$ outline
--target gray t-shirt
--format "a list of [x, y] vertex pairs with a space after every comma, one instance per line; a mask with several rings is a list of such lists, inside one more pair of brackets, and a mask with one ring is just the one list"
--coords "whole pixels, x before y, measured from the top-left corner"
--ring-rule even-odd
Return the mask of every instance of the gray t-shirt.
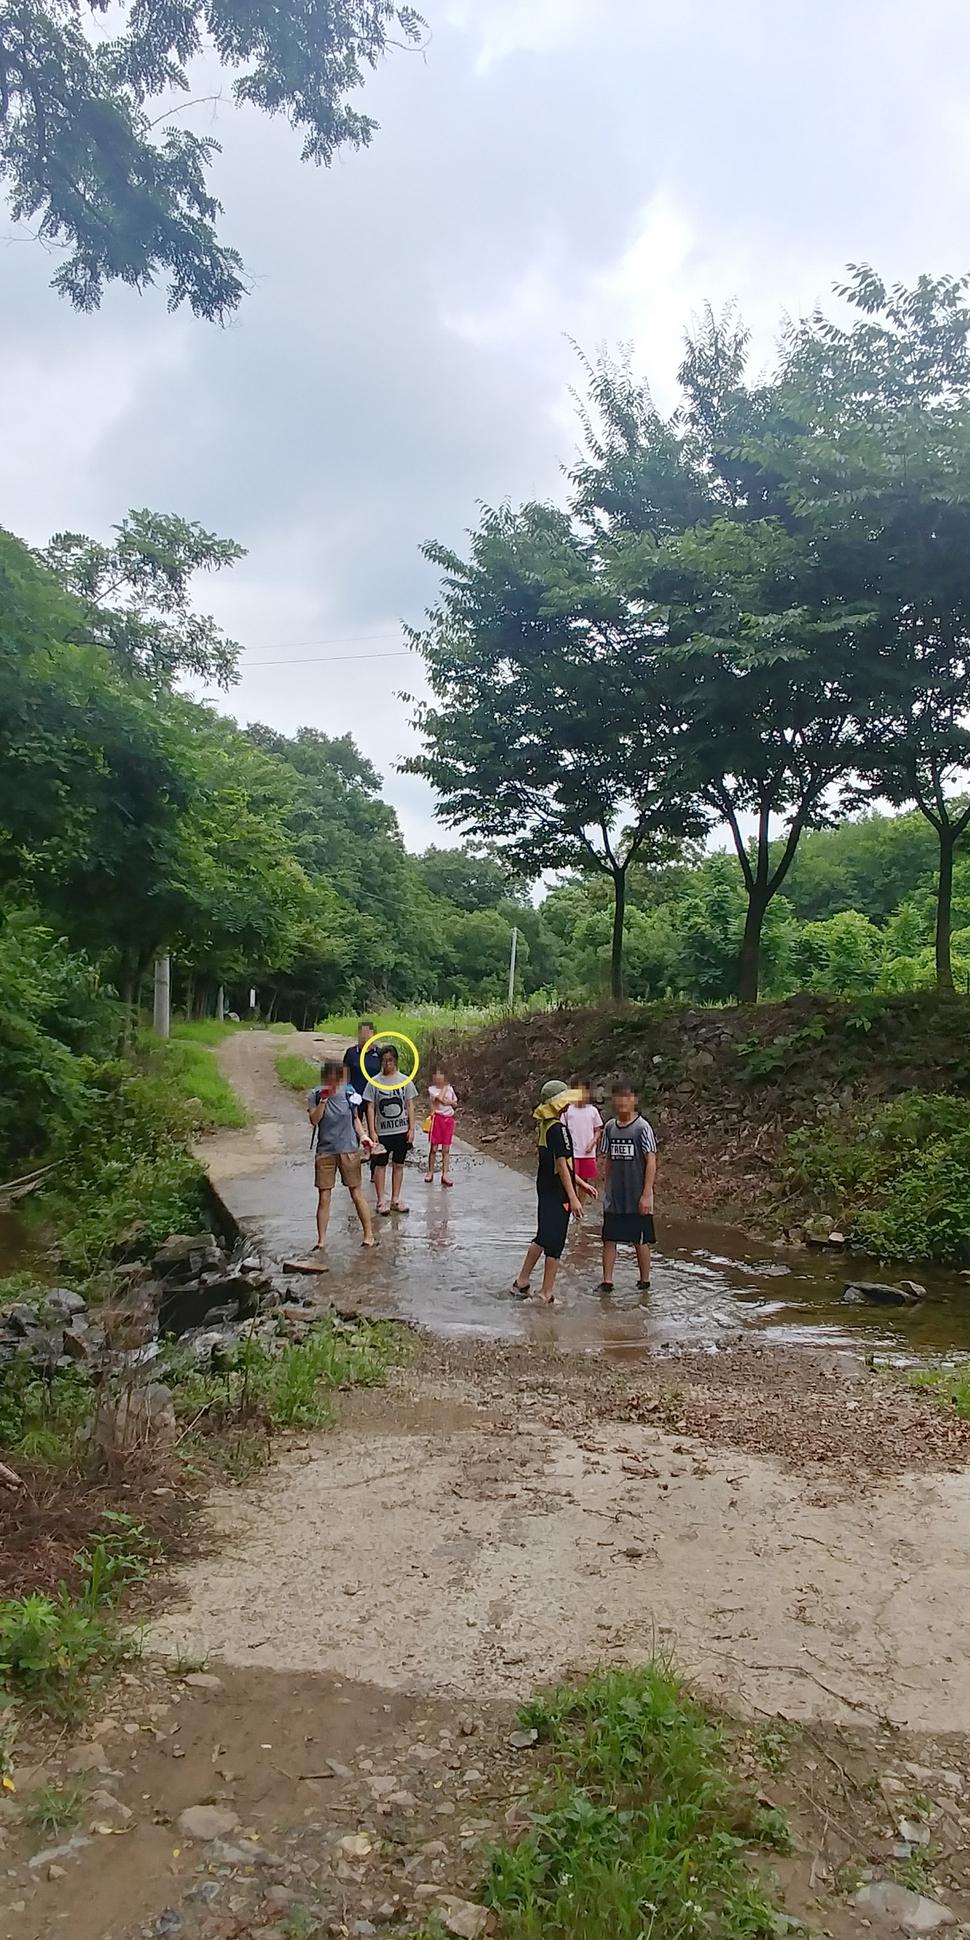
[[[409, 1079], [390, 1091], [378, 1090], [372, 1082], [368, 1082], [363, 1093], [365, 1103], [375, 1103], [377, 1133], [380, 1140], [406, 1134], [408, 1125], [407, 1102], [417, 1098], [416, 1086]], [[381, 1082], [386, 1084], [386, 1080], [382, 1077]]]
[[[328, 1155], [354, 1153], [359, 1149], [359, 1141], [354, 1121], [354, 1111], [360, 1107], [360, 1096], [350, 1087], [341, 1086], [329, 1098], [323, 1115], [316, 1127], [316, 1151]], [[320, 1088], [316, 1088], [307, 1093], [307, 1109], [316, 1109], [320, 1099]]]
[[657, 1149], [653, 1130], [645, 1119], [640, 1115], [623, 1126], [614, 1117], [604, 1126], [599, 1145], [600, 1156], [609, 1159], [610, 1167], [604, 1200], [604, 1211], [622, 1215], [635, 1215], [644, 1189], [644, 1164], [646, 1157]]

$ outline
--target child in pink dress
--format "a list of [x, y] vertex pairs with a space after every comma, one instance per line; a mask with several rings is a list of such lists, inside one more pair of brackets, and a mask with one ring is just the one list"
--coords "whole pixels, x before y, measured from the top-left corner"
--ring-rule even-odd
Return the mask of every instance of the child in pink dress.
[[573, 1141], [574, 1169], [576, 1178], [594, 1185], [598, 1175], [597, 1153], [603, 1122], [600, 1112], [592, 1101], [588, 1084], [582, 1080], [575, 1080], [575, 1087], [582, 1091], [582, 1101], [569, 1105], [562, 1117]]
[[434, 1177], [436, 1152], [441, 1151], [443, 1187], [450, 1188], [454, 1185], [450, 1173], [450, 1157], [455, 1128], [455, 1115], [458, 1099], [443, 1070], [438, 1068], [433, 1072], [429, 1090], [430, 1120], [428, 1169], [425, 1178], [425, 1183], [431, 1183]]

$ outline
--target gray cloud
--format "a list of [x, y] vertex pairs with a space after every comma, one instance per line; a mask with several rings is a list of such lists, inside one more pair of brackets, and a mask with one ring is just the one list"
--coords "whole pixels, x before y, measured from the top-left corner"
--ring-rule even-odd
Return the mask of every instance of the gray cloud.
[[246, 646], [246, 676], [228, 703], [237, 716], [352, 731], [383, 773], [412, 843], [433, 835], [429, 792], [392, 772], [411, 739], [397, 690], [415, 685], [415, 670], [397, 652], [401, 619], [416, 620], [435, 591], [419, 545], [431, 535], [458, 544], [480, 501], [554, 492], [573, 441], [564, 396], [576, 370], [565, 332], [589, 344], [631, 335], [666, 397], [687, 312], [703, 298], [740, 297], [766, 355], [780, 314], [822, 298], [848, 258], [869, 257], [892, 275], [963, 266], [967, 232], [969, 25], [946, 0], [925, 0], [917, 35], [904, 0], [796, 0], [780, 11], [770, 0], [682, 0], [678, 7], [637, 0], [426, 0], [434, 35], [426, 56], [396, 55], [368, 88], [368, 105], [383, 124], [372, 149], [322, 173], [301, 168], [289, 129], [225, 107], [200, 113], [225, 145], [217, 176], [227, 236], [241, 248], [254, 280], [248, 304], [225, 332], [165, 313], [162, 297], [113, 292], [97, 318], [76, 318], [45, 288], [51, 261], [24, 240], [0, 248], [0, 342], [4, 437], [0, 453], [1, 519], [35, 541], [64, 523], [102, 531], [132, 503], [176, 509], [240, 538], [250, 555], [231, 577], [199, 592]]

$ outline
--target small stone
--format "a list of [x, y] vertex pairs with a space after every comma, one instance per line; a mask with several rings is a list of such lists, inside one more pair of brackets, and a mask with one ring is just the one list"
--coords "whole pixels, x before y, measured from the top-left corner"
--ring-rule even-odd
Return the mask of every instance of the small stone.
[[223, 1890], [223, 1882], [219, 1880], [207, 1879], [199, 1882], [186, 1894], [187, 1903], [207, 1905], [212, 1904]]
[[247, 1841], [232, 1844], [216, 1839], [211, 1846], [211, 1856], [218, 1863], [228, 1865], [244, 1865], [256, 1867], [277, 1867], [283, 1863], [280, 1858], [255, 1842]]
[[488, 1910], [483, 1906], [450, 1896], [442, 1896], [440, 1902], [441, 1918], [447, 1932], [463, 1940], [477, 1940], [486, 1930], [488, 1919]]
[[215, 1693], [224, 1690], [223, 1681], [216, 1675], [203, 1672], [196, 1672], [188, 1675], [182, 1680], [185, 1685], [191, 1688]]
[[398, 1781], [396, 1777], [384, 1775], [378, 1775], [368, 1778], [368, 1786], [374, 1796], [378, 1798], [387, 1797], [397, 1789]]
[[375, 1924], [380, 1925], [390, 1924], [396, 1917], [398, 1908], [392, 1901], [385, 1901], [374, 1910], [373, 1917]]
[[227, 1809], [204, 1804], [187, 1808], [180, 1814], [177, 1822], [180, 1833], [187, 1838], [203, 1842], [208, 1842], [222, 1839], [238, 1828], [240, 1821], [236, 1813]]
[[327, 1768], [334, 1777], [343, 1780], [351, 1780], [354, 1775], [351, 1768], [333, 1759], [329, 1759], [325, 1761]]
[[459, 1732], [462, 1737], [470, 1737], [476, 1734], [477, 1727], [477, 1723], [473, 1716], [464, 1713], [459, 1719]]
[[904, 1818], [898, 1822], [898, 1832], [901, 1840], [912, 1847], [916, 1846], [923, 1847], [928, 1846], [930, 1842], [930, 1828], [925, 1822]]
[[953, 1923], [954, 1916], [948, 1907], [912, 1891], [894, 1881], [877, 1879], [862, 1886], [854, 1895], [855, 1904], [891, 1920], [908, 1934], [920, 1935], [934, 1932], [939, 1927]]
[[418, 1807], [418, 1799], [406, 1789], [394, 1792], [389, 1795], [388, 1803], [404, 1810], [412, 1810]]
[[94, 1822], [91, 1829], [99, 1833], [107, 1833], [122, 1830], [130, 1824], [134, 1816], [132, 1810], [120, 1801], [108, 1790], [101, 1788], [89, 1795], [88, 1806], [94, 1811]]
[[512, 1749], [517, 1750], [527, 1749], [535, 1745], [538, 1741], [538, 1729], [532, 1729], [513, 1732], [510, 1736], [508, 1742]]
[[274, 1884], [267, 1887], [264, 1897], [269, 1905], [282, 1910], [286, 1910], [293, 1904], [294, 1894], [291, 1889], [279, 1884]]
[[360, 1920], [353, 1923], [350, 1930], [353, 1935], [359, 1936], [361, 1940], [370, 1940], [370, 1937], [375, 1935], [377, 1930], [374, 1924], [367, 1920]]
[[64, 1770], [70, 1774], [83, 1774], [91, 1772], [107, 1773], [108, 1769], [108, 1759], [105, 1749], [100, 1743], [88, 1742], [75, 1746], [67, 1755], [64, 1761]]
[[75, 1857], [83, 1849], [92, 1844], [91, 1839], [84, 1834], [75, 1833], [70, 1840], [59, 1846], [35, 1853], [27, 1862], [30, 1870], [38, 1872], [52, 1864], [58, 1864], [61, 1860]]
[[346, 1858], [352, 1860], [358, 1860], [368, 1857], [373, 1849], [372, 1842], [367, 1834], [360, 1833], [353, 1835], [348, 1835], [338, 1840], [339, 1848]]
[[154, 1924], [153, 1932], [163, 1940], [163, 1936], [169, 1936], [181, 1932], [184, 1925], [182, 1917], [177, 1910], [168, 1907], [159, 1915]]
[[66, 1878], [67, 1874], [64, 1868], [56, 1864], [51, 1864], [47, 1870], [47, 1880], [53, 1882]]

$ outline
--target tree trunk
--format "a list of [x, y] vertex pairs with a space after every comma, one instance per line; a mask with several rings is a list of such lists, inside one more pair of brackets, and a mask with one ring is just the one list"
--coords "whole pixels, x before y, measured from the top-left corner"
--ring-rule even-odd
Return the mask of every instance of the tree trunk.
[[623, 1000], [623, 956], [626, 891], [626, 870], [613, 871], [614, 905], [611, 956], [611, 995], [614, 1000]]
[[935, 942], [936, 980], [938, 990], [952, 991], [954, 987], [951, 954], [953, 868], [956, 833], [950, 826], [945, 825], [939, 829], [939, 856]]
[[757, 1002], [759, 991], [762, 929], [769, 898], [755, 889], [750, 890], [738, 967], [738, 1001], [743, 1004], [752, 1004]]

